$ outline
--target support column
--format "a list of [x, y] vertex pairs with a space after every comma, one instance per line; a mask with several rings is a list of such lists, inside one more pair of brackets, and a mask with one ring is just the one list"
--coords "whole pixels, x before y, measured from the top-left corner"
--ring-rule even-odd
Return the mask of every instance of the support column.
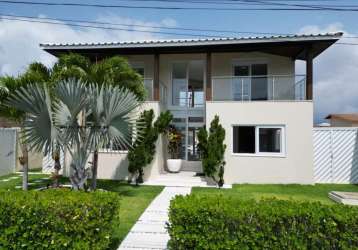
[[160, 93], [159, 76], [159, 65], [160, 63], [159, 58], [159, 54], [155, 53], [157, 54], [154, 54], [154, 62], [153, 79], [153, 100], [155, 101], [159, 101], [160, 99]]
[[308, 49], [306, 53], [306, 100], [313, 100], [313, 57], [310, 49]]
[[212, 86], [211, 69], [211, 64], [212, 64], [211, 60], [212, 56], [211, 57], [211, 52], [207, 52], [206, 57], [206, 101], [211, 101], [212, 99]]

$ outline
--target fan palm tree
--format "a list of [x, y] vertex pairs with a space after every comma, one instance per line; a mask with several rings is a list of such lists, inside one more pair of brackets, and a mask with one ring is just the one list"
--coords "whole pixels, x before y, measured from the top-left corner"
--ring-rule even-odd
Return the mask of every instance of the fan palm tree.
[[[131, 145], [131, 134], [136, 123], [138, 106], [142, 103], [137, 96], [126, 88], [117, 87], [106, 84], [99, 85], [97, 84], [86, 84], [82, 81], [77, 79], [69, 79], [57, 83], [54, 89], [55, 97], [51, 97], [49, 93], [48, 87], [34, 84], [23, 87], [17, 90], [8, 98], [7, 105], [23, 112], [27, 114], [24, 123], [24, 140], [31, 150], [36, 150], [42, 152], [48, 153], [52, 152], [53, 148], [59, 146], [70, 154], [72, 159], [70, 164], [71, 170], [70, 180], [74, 189], [84, 189], [87, 179], [89, 171], [87, 167], [87, 162], [91, 152], [113, 141], [118, 144], [127, 146]], [[81, 113], [85, 114], [85, 123], [80, 123], [78, 118]]]
[[[79, 54], [70, 53], [61, 56], [58, 61], [53, 67], [51, 77], [51, 81], [55, 83], [61, 80], [72, 79], [78, 79], [87, 82], [95, 83], [101, 85], [104, 83], [122, 87], [131, 90], [138, 98], [141, 101], [145, 100], [146, 94], [147, 94], [144, 86], [142, 77], [132, 69], [126, 59], [116, 56], [104, 59], [98, 62], [93, 63], [87, 58]], [[98, 150], [94, 150], [92, 162], [92, 181], [91, 188], [96, 189], [97, 172], [98, 164]], [[92, 119], [92, 117], [88, 117], [88, 119]], [[83, 117], [81, 121], [84, 121]]]

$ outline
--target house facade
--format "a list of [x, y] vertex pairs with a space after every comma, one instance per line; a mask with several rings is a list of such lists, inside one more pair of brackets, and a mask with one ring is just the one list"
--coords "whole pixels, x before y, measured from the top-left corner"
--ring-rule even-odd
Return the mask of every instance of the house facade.
[[[110, 56], [119, 55], [127, 58], [129, 62], [144, 78], [144, 84], [148, 91], [148, 98], [141, 109], [153, 109], [156, 115], [163, 111], [170, 110], [174, 117], [173, 124], [182, 134], [182, 142], [180, 156], [184, 161], [182, 171], [202, 172], [201, 164], [197, 148], [197, 137], [198, 129], [203, 126], [209, 127], [215, 115], [219, 116], [221, 123], [226, 131], [225, 143], [227, 147], [225, 155], [226, 162], [224, 179], [226, 184], [241, 183], [299, 183], [306, 184], [313, 183], [313, 150], [312, 139], [313, 117], [313, 60], [341, 37], [342, 33], [332, 34], [284, 36], [272, 37], [178, 40], [130, 42], [95, 44], [41, 44], [44, 50], [56, 56], [71, 52], [83, 54], [95, 61]], [[98, 178], [125, 179], [128, 175], [127, 151], [105, 150], [99, 156]], [[145, 179], [151, 179], [166, 172], [167, 147], [165, 138], [160, 138], [157, 143], [157, 151], [153, 163], [145, 169]], [[295, 71], [296, 60], [304, 60], [306, 64], [306, 75], [297, 75]]]

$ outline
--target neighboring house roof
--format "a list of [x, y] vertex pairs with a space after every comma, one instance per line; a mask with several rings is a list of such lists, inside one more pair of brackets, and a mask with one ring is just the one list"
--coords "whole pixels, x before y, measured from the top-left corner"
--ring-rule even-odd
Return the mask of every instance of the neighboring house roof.
[[147, 53], [173, 53], [182, 51], [189, 53], [195, 53], [209, 51], [219, 52], [234, 51], [248, 51], [265, 50], [270, 49], [277, 54], [281, 54], [289, 56], [294, 56], [299, 59], [304, 57], [304, 48], [311, 47], [315, 57], [343, 36], [342, 32], [335, 33], [300, 35], [271, 36], [255, 37], [208, 38], [206, 39], [183, 39], [161, 40], [128, 41], [101, 43], [78, 43], [40, 44], [41, 48], [50, 53], [57, 56], [59, 54], [69, 52], [87, 53], [91, 50], [91, 53], [102, 53], [115, 50], [117, 52], [134, 54]]
[[351, 114], [332, 114], [328, 115], [325, 119], [335, 119], [347, 121], [352, 122], [358, 122], [358, 113], [353, 113]]

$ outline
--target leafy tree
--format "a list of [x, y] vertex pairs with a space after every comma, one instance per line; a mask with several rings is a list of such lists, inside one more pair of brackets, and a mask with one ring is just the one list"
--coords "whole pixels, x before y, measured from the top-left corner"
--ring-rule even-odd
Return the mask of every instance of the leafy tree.
[[[100, 86], [97, 84], [86, 85], [80, 80], [72, 79], [56, 83], [55, 92], [55, 98], [51, 97], [47, 86], [30, 84], [17, 90], [8, 98], [7, 105], [27, 114], [23, 122], [24, 132], [24, 140], [30, 149], [47, 153], [52, 152], [53, 148], [59, 145], [70, 153], [72, 159], [70, 166], [73, 171], [70, 177], [71, 182], [74, 189], [84, 189], [88, 176], [89, 169], [86, 168], [88, 158], [90, 153], [107, 144], [111, 141], [121, 145], [130, 145], [131, 132], [135, 124], [137, 118], [136, 111], [140, 104], [137, 97], [133, 93], [127, 89], [104, 84]], [[78, 117], [85, 109], [85, 123], [80, 123]], [[90, 115], [92, 119], [86, 119]]]
[[224, 154], [226, 149], [226, 145], [224, 144], [225, 136], [225, 130], [219, 122], [219, 117], [216, 115], [211, 123], [210, 128], [208, 133], [205, 127], [201, 128], [198, 133], [198, 148], [201, 154], [203, 169], [206, 176], [210, 177], [217, 183], [219, 187], [222, 187], [224, 183], [224, 178], [223, 180], [225, 162], [224, 159]]
[[94, 83], [101, 85], [105, 83], [126, 88], [132, 91], [140, 100], [144, 101], [146, 97], [146, 91], [143, 83], [143, 79], [129, 64], [125, 58], [118, 56], [107, 58], [97, 62], [92, 62], [86, 57], [79, 54], [70, 53], [62, 55], [52, 68], [51, 81], [55, 83], [62, 80], [75, 79], [82, 80], [82, 82]]
[[138, 120], [138, 124], [140, 124], [141, 128], [138, 132], [139, 135], [133, 146], [129, 151], [128, 156], [129, 164], [128, 168], [129, 172], [133, 174], [137, 174], [136, 183], [143, 183], [143, 175], [144, 173], [143, 168], [152, 162], [156, 151], [156, 146], [155, 144], [160, 134], [165, 132], [169, 125], [172, 119], [172, 114], [168, 111], [161, 113], [153, 125], [154, 115], [154, 111], [151, 109], [142, 112]]

